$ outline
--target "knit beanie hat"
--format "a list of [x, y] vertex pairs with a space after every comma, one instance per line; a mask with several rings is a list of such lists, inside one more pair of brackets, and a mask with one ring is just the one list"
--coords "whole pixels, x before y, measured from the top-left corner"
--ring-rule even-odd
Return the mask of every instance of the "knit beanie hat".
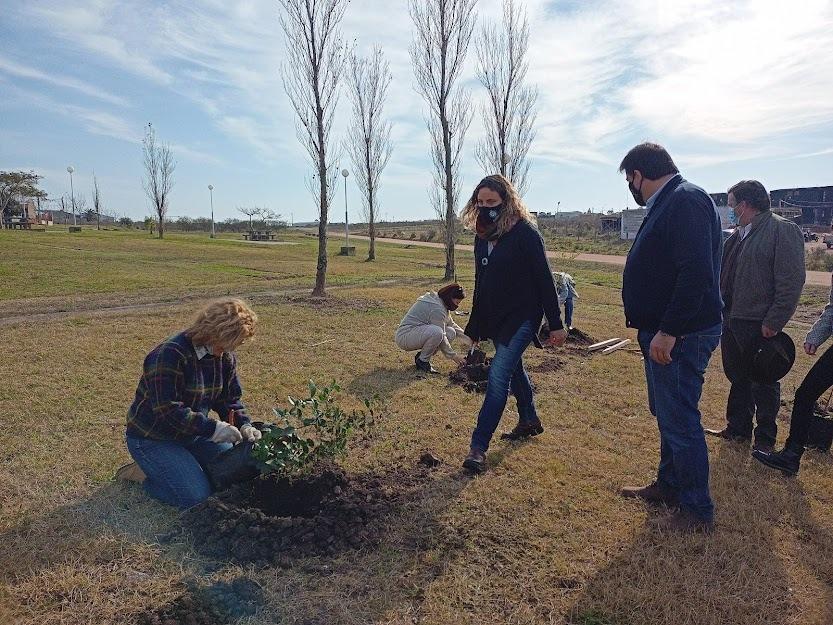
[[465, 294], [463, 289], [458, 283], [453, 283], [440, 288], [437, 293], [449, 310], [453, 310], [458, 307], [453, 303], [452, 299], [465, 299]]

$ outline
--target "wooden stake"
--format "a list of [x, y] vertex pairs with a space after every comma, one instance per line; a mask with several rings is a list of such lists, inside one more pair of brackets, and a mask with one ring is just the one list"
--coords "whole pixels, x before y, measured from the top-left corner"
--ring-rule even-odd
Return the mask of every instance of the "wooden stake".
[[620, 349], [627, 345], [631, 342], [631, 339], [625, 339], [613, 345], [602, 350], [601, 354], [608, 354]]
[[611, 345], [621, 340], [622, 339], [618, 338], [613, 338], [602, 341], [591, 345], [587, 347], [587, 351], [595, 351]]

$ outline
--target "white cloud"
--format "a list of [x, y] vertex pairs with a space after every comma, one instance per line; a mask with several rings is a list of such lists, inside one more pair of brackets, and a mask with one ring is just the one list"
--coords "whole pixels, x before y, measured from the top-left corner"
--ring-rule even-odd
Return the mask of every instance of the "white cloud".
[[128, 106], [127, 101], [123, 98], [110, 94], [99, 87], [74, 78], [51, 75], [32, 67], [20, 63], [0, 55], [0, 72], [20, 78], [35, 80], [47, 83], [59, 87], [71, 89], [100, 100], [120, 106]]
[[[546, 179], [563, 166], [614, 169], [626, 148], [642, 139], [653, 138], [674, 147], [676, 160], [699, 167], [753, 158], [830, 154], [825, 145], [807, 144], [806, 137], [833, 129], [833, 85], [828, 76], [833, 65], [833, 2], [809, 0], [788, 7], [774, 0], [683, 0], [673, 3], [615, 0], [564, 3], [548, 0], [527, 0], [531, 34], [529, 81], [538, 86], [540, 94], [536, 141], [532, 144], [533, 176]], [[252, 152], [252, 160], [241, 167], [306, 162], [307, 156], [295, 137], [295, 118], [283, 91], [279, 70], [285, 52], [276, 3], [267, 1], [173, 0], [160, 5], [142, 0], [78, 0], [70, 6], [53, 0], [17, 0], [27, 28], [40, 28], [70, 53], [86, 60], [94, 67], [115, 68], [120, 73], [106, 77], [134, 81], [152, 98], [183, 98], [201, 108], [219, 132]], [[345, 41], [364, 54], [376, 43], [384, 48], [393, 76], [386, 113], [394, 120], [395, 151], [382, 185], [398, 185], [409, 196], [430, 186], [429, 138], [423, 120], [424, 103], [415, 90], [408, 49], [413, 32], [406, 1], [357, 0], [349, 4], [343, 25]], [[79, 117], [89, 132], [137, 141], [133, 124], [111, 112], [51, 101], [48, 106]], [[0, 57], [0, 71], [70, 89], [112, 104], [124, 104], [121, 95], [101, 95], [95, 82], [60, 78]], [[476, 138], [484, 132], [477, 114], [464, 145], [463, 176], [467, 180], [480, 174], [471, 156]], [[483, 96], [474, 76], [474, 49], [472, 45], [463, 79], [472, 89], [474, 106]], [[479, 0], [480, 19], [500, 17], [500, 0]], [[339, 140], [347, 123], [348, 103], [344, 92], [332, 138]], [[186, 158], [213, 159], [203, 151], [177, 145]]]

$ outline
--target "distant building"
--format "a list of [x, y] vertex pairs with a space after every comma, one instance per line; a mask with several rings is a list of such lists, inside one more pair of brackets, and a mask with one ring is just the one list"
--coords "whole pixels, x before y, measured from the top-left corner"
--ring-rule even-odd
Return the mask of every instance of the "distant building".
[[2, 226], [9, 229], [29, 229], [33, 226], [39, 224], [37, 205], [34, 200], [30, 199], [21, 202], [15, 202], [3, 213]]
[[[770, 191], [771, 208], [774, 212], [803, 225], [815, 225], [830, 227], [833, 222], [833, 185], [823, 187], [815, 187], [784, 189], [778, 189]], [[714, 201], [723, 220], [723, 215], [728, 214], [727, 193], [714, 193], [710, 195]]]
[[647, 214], [647, 209], [641, 207], [640, 209], [624, 210], [620, 215], [620, 238], [623, 240], [630, 240], [635, 239], [638, 231]]

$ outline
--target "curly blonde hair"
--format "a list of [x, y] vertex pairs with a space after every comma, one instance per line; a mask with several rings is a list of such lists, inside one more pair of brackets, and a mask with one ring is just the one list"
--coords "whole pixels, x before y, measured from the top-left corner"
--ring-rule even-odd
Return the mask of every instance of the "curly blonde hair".
[[523, 202], [513, 184], [507, 178], [500, 174], [494, 174], [485, 177], [477, 185], [467, 203], [461, 211], [460, 219], [465, 227], [471, 230], [475, 229], [479, 211], [476, 204], [478, 192], [483, 188], [487, 188], [499, 194], [502, 199], [503, 208], [496, 223], [498, 236], [502, 236], [518, 220], [523, 220], [535, 225], [535, 219]]
[[254, 329], [258, 319], [257, 315], [243, 300], [236, 298], [223, 298], [211, 302], [198, 313], [193, 323], [185, 331], [194, 344], [220, 347], [226, 351], [232, 351], [254, 335]]

